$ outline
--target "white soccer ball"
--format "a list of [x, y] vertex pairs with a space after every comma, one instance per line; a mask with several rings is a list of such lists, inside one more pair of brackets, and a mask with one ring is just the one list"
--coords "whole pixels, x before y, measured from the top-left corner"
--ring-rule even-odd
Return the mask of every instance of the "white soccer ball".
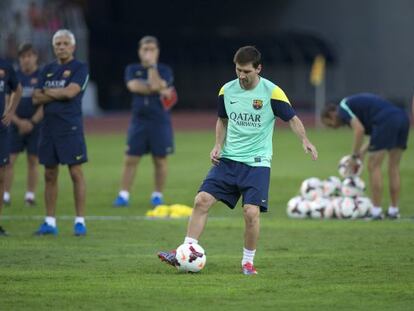
[[355, 219], [359, 217], [359, 212], [356, 204], [355, 203], [354, 199], [349, 197], [344, 197], [340, 203], [339, 212], [339, 213], [335, 215], [339, 218], [351, 219]]
[[181, 245], [176, 249], [176, 258], [179, 265], [177, 267], [178, 270], [184, 272], [198, 272], [203, 269], [206, 263], [206, 257], [204, 249], [198, 244], [189, 243], [185, 243]]
[[287, 206], [287, 213], [288, 217], [293, 218], [298, 218], [302, 219], [308, 217], [310, 209], [310, 204], [311, 203], [306, 200], [305, 200], [300, 196], [295, 196], [288, 201]]
[[368, 216], [370, 211], [373, 206], [373, 204], [369, 197], [358, 197], [355, 199], [355, 203], [357, 207], [359, 213], [359, 217], [363, 218], [364, 217]]
[[350, 155], [346, 155], [340, 159], [338, 166], [338, 171], [341, 176], [345, 178], [347, 177], [354, 176], [358, 176], [362, 173], [363, 165], [362, 161], [360, 159], [356, 159], [356, 164], [357, 165], [352, 168], [350, 165], [351, 159], [352, 161], [352, 156]]
[[341, 211], [340, 213], [342, 199], [344, 198], [337, 196], [331, 198], [331, 204], [333, 208], [333, 213], [336, 218], [341, 218]]
[[310, 203], [310, 214], [311, 218], [317, 219], [324, 218], [331, 218], [333, 214], [333, 208], [330, 200], [326, 198], [320, 197], [315, 200], [311, 202]]
[[355, 177], [346, 177], [342, 183], [341, 191], [343, 196], [348, 197], [354, 197], [361, 196], [364, 194], [365, 188], [365, 183], [362, 179], [357, 176], [353, 176]]
[[317, 198], [322, 196], [322, 183], [320, 179], [315, 177], [313, 177], [304, 180], [301, 185], [300, 191], [303, 198], [307, 200], [313, 201]]
[[338, 177], [335, 176], [331, 176], [322, 182], [323, 184], [323, 189], [322, 187], [324, 197], [329, 197], [338, 195], [340, 193], [341, 189], [342, 182], [341, 181]]

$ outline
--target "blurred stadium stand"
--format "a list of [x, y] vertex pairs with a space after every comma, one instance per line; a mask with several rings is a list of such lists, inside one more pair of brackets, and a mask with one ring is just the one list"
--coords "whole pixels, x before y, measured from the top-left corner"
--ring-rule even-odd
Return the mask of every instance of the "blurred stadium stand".
[[413, 93], [414, 69], [414, 59], [410, 53], [414, 48], [414, 42], [411, 38], [414, 27], [414, 2], [409, 0], [388, 1], [368, 0], [331, 1], [321, 0], [262, 0], [255, 3], [242, 0], [184, 0], [178, 1], [70, 0], [1, 0], [0, 5], [2, 16], [0, 23], [0, 55], [14, 60], [18, 43], [25, 40], [32, 40], [42, 53], [41, 58], [42, 64], [52, 58], [50, 43], [51, 36], [56, 29], [62, 27], [70, 28], [77, 36], [77, 57], [90, 64], [92, 87], [86, 101], [88, 114], [95, 114], [99, 111], [93, 103], [99, 99], [99, 107], [106, 111], [129, 110], [130, 98], [123, 81], [124, 69], [127, 64], [137, 61], [136, 49], [138, 39], [147, 34], [157, 35], [161, 42], [161, 61], [173, 67], [180, 100], [175, 109], [180, 110], [196, 109], [203, 110], [215, 108], [217, 92], [222, 83], [235, 78], [232, 60], [235, 50], [242, 45], [253, 44], [262, 51], [264, 66], [263, 75], [282, 87], [299, 109], [311, 111], [314, 107], [314, 88], [309, 82], [309, 74], [312, 63], [317, 54], [324, 55], [327, 61], [326, 84], [327, 99], [337, 99], [355, 92], [365, 91], [378, 93], [395, 101], [401, 105], [407, 105]]

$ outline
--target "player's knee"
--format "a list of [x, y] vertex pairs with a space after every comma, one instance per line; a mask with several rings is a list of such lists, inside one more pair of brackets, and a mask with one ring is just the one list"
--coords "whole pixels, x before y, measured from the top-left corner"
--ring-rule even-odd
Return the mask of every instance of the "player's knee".
[[194, 208], [200, 210], [198, 211], [208, 212], [209, 209], [211, 205], [210, 198], [206, 193], [201, 192], [196, 195], [195, 200]]
[[126, 156], [124, 163], [125, 163], [125, 166], [130, 167], [134, 167], [138, 164], [139, 158], [137, 157], [130, 156]]
[[56, 183], [57, 181], [58, 171], [54, 169], [46, 169], [45, 172], [45, 182], [48, 183]]
[[258, 207], [256, 206], [250, 205], [246, 205], [243, 210], [244, 216], [247, 222], [252, 224], [253, 223], [257, 222], [258, 218], [259, 220], [260, 211]]
[[73, 182], [78, 182], [82, 180], [83, 176], [83, 175], [82, 171], [80, 167], [71, 167], [70, 170], [70, 175]]
[[381, 167], [381, 161], [380, 161], [376, 159], [370, 159], [368, 162], [368, 170], [372, 171], [375, 170], [380, 169]]

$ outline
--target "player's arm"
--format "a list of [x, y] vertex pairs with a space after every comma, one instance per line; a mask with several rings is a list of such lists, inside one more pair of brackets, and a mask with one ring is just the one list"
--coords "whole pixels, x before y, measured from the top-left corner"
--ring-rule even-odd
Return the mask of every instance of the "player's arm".
[[294, 116], [289, 122], [290, 127], [295, 134], [301, 139], [303, 147], [305, 153], [310, 153], [313, 160], [316, 160], [318, 157], [318, 153], [316, 147], [311, 143], [307, 137], [305, 128], [303, 124], [300, 119], [296, 116]]
[[20, 83], [17, 83], [17, 84], [14, 89], [10, 94], [8, 99], [6, 102], [6, 104], [2, 118], [2, 123], [7, 126], [12, 122], [17, 106], [20, 101], [22, 93], [22, 88]]
[[66, 101], [70, 100], [78, 95], [81, 91], [81, 86], [77, 83], [69, 83], [69, 85], [63, 88], [48, 88], [44, 89], [44, 94], [50, 97], [54, 100], [62, 101]]
[[152, 66], [148, 68], [148, 85], [149, 89], [153, 92], [158, 93], [162, 90], [168, 87], [167, 81], [161, 78], [160, 74], [156, 66]]
[[222, 87], [219, 92], [218, 101], [218, 118], [216, 122], [215, 135], [215, 144], [210, 154], [210, 159], [214, 165], [218, 165], [221, 152], [222, 148], [223, 148], [227, 132], [228, 118], [224, 102], [224, 87]]
[[224, 145], [225, 137], [226, 139], [227, 127], [228, 119], [220, 118], [220, 116], [217, 120], [216, 124], [215, 133], [215, 144], [210, 154], [210, 158], [213, 164], [216, 165], [219, 163], [220, 155], [222, 149]]
[[364, 139], [365, 129], [364, 127], [357, 117], [353, 117], [350, 122], [350, 125], [353, 130], [354, 136], [354, 138], [352, 150], [352, 154], [356, 157], [360, 157], [363, 150], [362, 147]]
[[282, 89], [276, 86], [272, 91], [271, 98], [271, 104], [274, 115], [279, 118], [286, 122], [289, 122], [290, 127], [292, 130], [301, 140], [305, 153], [310, 153], [313, 160], [316, 160], [318, 156], [318, 153], [315, 147], [309, 140], [306, 135], [306, 131], [301, 121], [296, 115], [296, 113]]
[[39, 106], [33, 116], [31, 117], [30, 122], [34, 125], [36, 125], [40, 123], [43, 118], [44, 115], [43, 106]]
[[152, 91], [149, 86], [145, 81], [137, 79], [135, 79], [128, 81], [126, 84], [127, 88], [131, 93], [135, 93], [141, 95], [150, 95], [157, 92]]
[[51, 102], [54, 101], [54, 98], [46, 94], [45, 93], [43, 89], [39, 89], [35, 88], [33, 93], [32, 98], [33, 105], [37, 106], [46, 104]]

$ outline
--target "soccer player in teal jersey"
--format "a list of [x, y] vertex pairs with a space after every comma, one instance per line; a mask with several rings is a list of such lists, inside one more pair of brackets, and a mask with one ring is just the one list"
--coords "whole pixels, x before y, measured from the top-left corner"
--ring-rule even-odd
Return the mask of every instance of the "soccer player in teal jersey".
[[[272, 157], [272, 140], [275, 118], [278, 117], [289, 123], [291, 128], [301, 140], [306, 153], [310, 153], [313, 160], [317, 160], [317, 151], [307, 137], [304, 126], [296, 114], [283, 90], [268, 80], [259, 75], [262, 68], [260, 52], [254, 46], [246, 46], [239, 49], [234, 56], [237, 78], [225, 84], [219, 91], [218, 110], [218, 119], [216, 123], [216, 142], [210, 154], [213, 166], [202, 184], [196, 197], [193, 212], [189, 221], [187, 234], [183, 243], [197, 243], [204, 229], [210, 208], [216, 201], [221, 201], [233, 209], [241, 195], [245, 222], [244, 246], [242, 264], [242, 272], [247, 275], [258, 274], [253, 264], [259, 233], [259, 218], [260, 212], [267, 212], [268, 193], [270, 177], [270, 169]], [[175, 251], [170, 252], [160, 252], [158, 255], [160, 259], [174, 266], [178, 265], [175, 256]]]

